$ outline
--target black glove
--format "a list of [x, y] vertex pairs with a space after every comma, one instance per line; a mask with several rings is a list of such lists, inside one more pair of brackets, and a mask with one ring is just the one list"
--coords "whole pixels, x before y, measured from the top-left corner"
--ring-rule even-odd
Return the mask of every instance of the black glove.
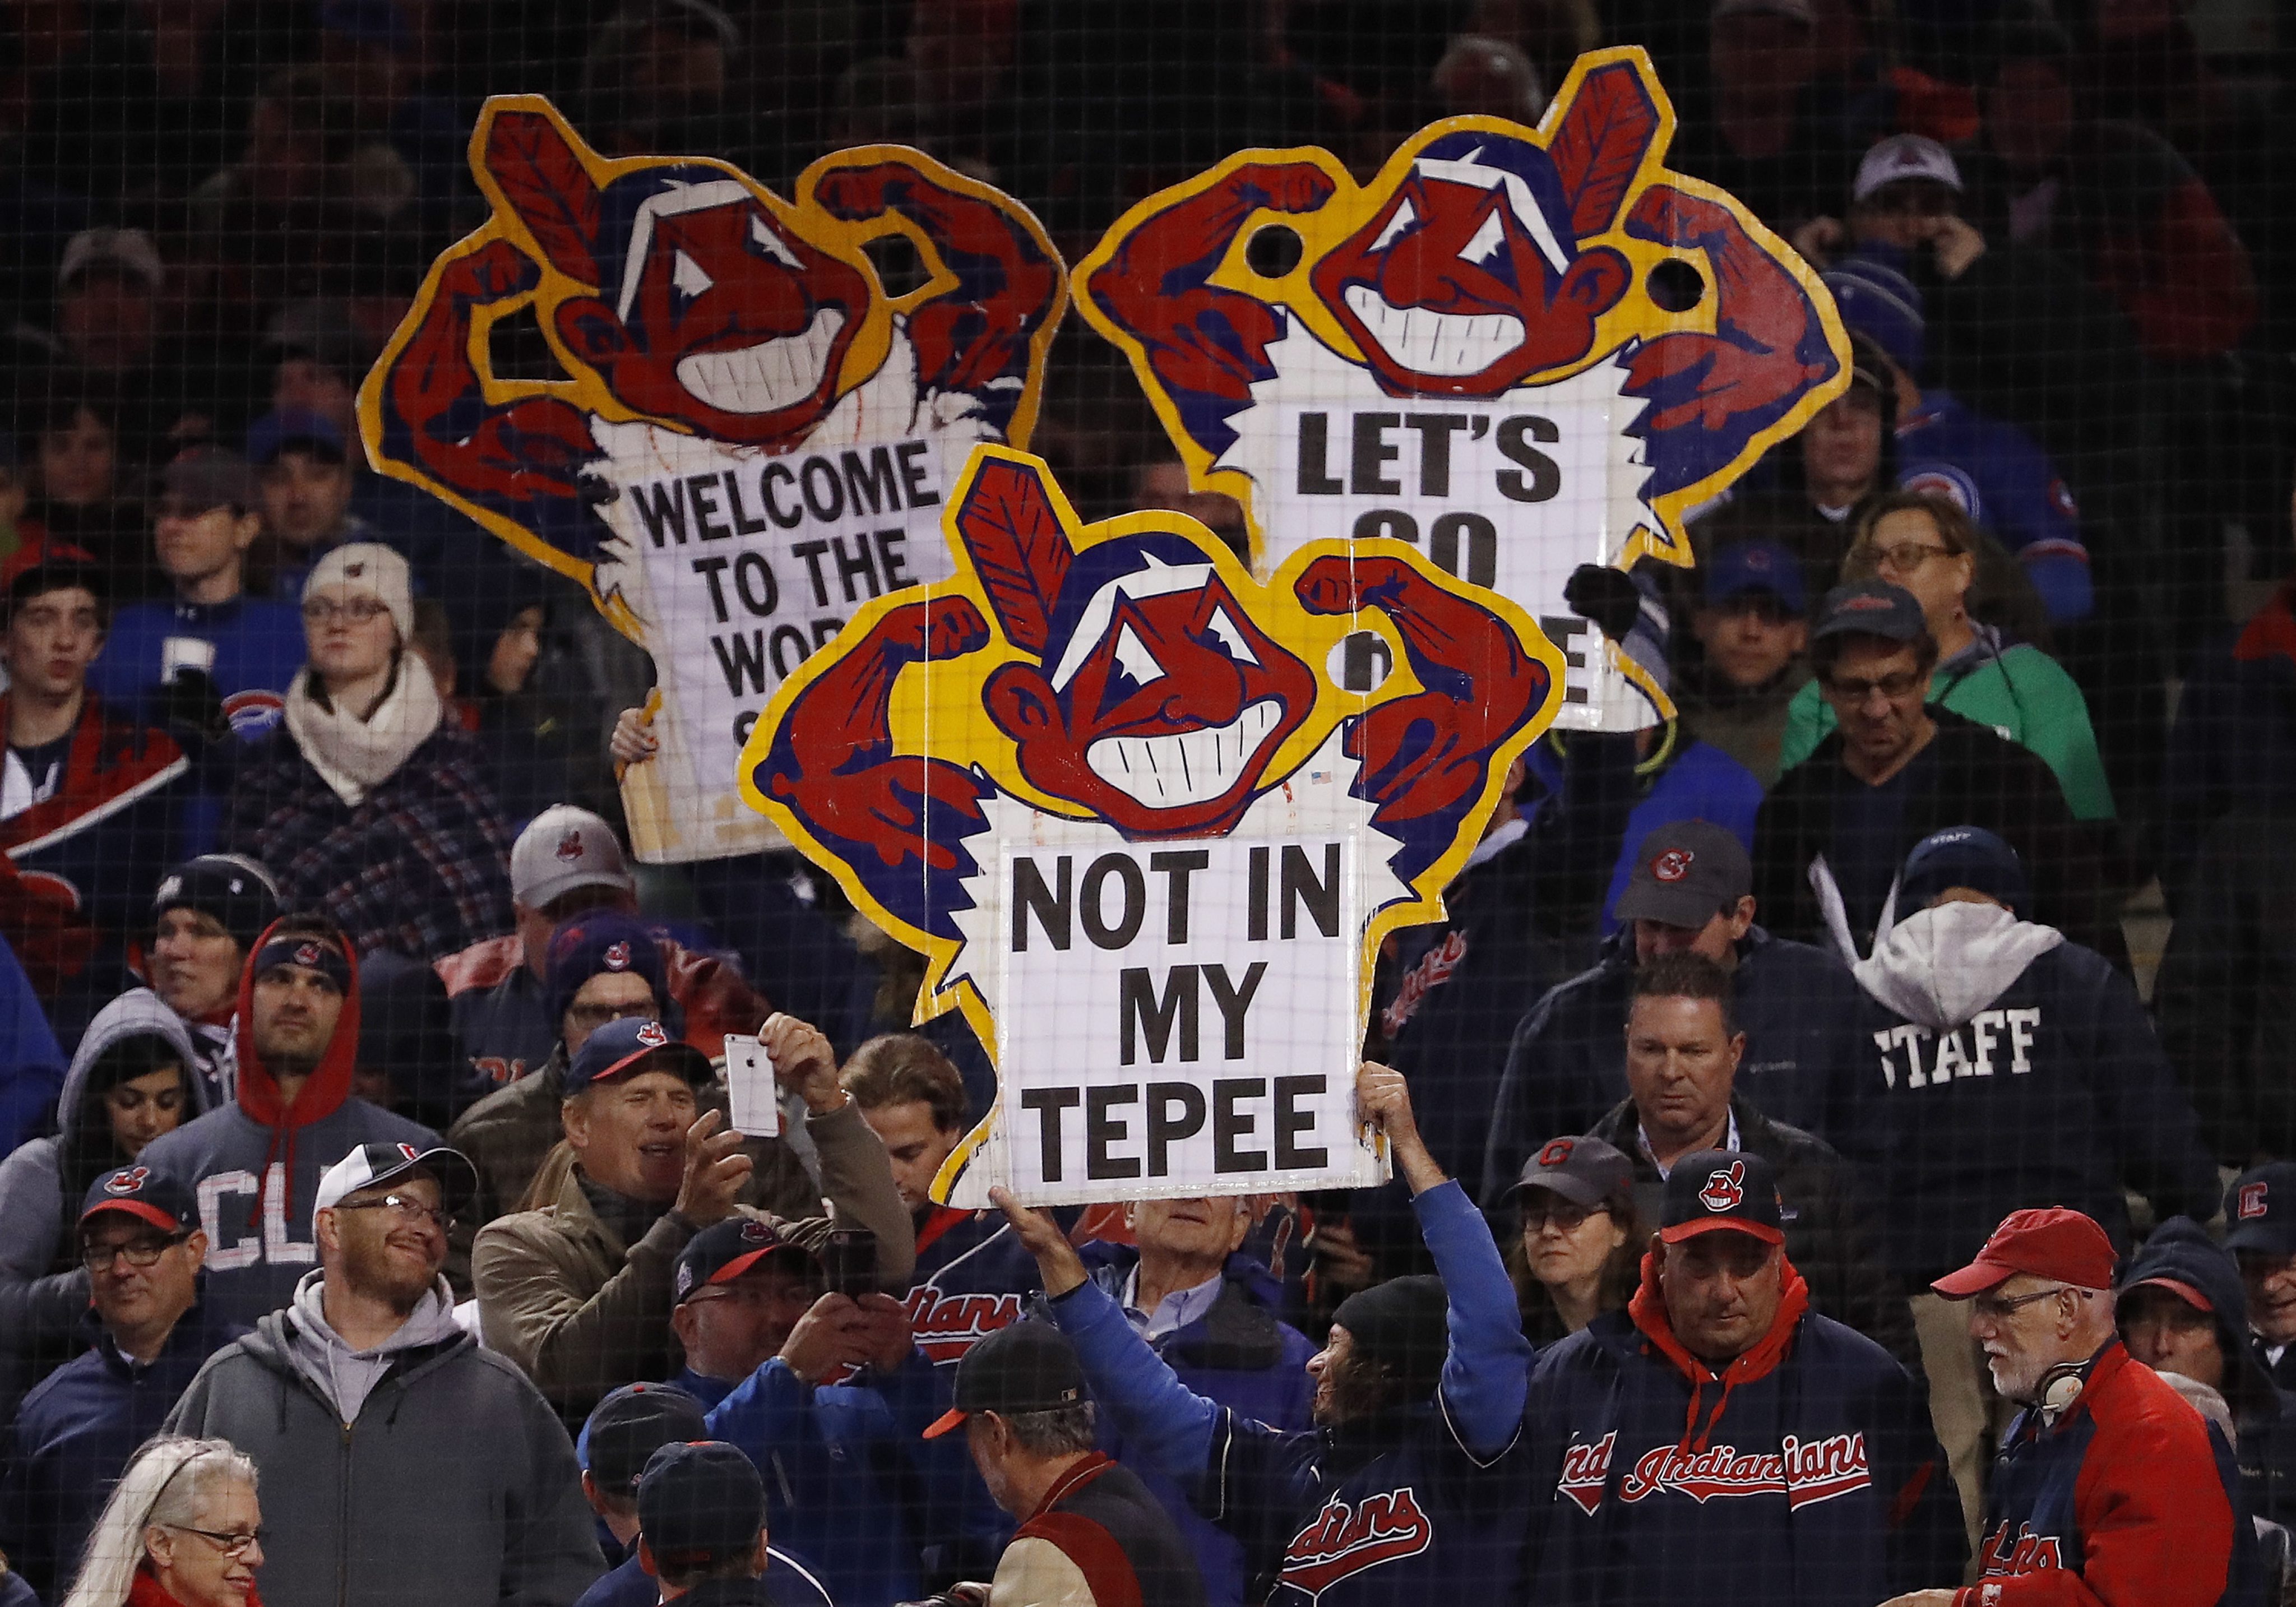
[[1576, 613], [1595, 624], [1610, 640], [1622, 643], [1633, 627], [1640, 613], [1643, 598], [1629, 574], [1614, 567], [1588, 564], [1577, 567], [1565, 585], [1564, 600]]
[[212, 678], [203, 670], [184, 666], [155, 691], [152, 705], [162, 726], [188, 748], [203, 749], [231, 738], [232, 728], [225, 712], [222, 697]]

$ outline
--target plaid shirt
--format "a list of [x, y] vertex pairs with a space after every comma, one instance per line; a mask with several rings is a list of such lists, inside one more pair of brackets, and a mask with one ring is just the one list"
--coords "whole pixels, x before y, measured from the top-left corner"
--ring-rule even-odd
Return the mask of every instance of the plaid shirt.
[[314, 769], [283, 727], [247, 759], [234, 784], [221, 835], [224, 850], [255, 856], [278, 877], [285, 906], [319, 906], [347, 930], [362, 955], [382, 947], [427, 961], [513, 929], [507, 857], [512, 836], [486, 775], [481, 748], [468, 734], [443, 726], [356, 807], [347, 805]]

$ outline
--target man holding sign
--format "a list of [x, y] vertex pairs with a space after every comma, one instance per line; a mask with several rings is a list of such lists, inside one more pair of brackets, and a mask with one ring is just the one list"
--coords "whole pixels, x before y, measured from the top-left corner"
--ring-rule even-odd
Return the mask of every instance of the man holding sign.
[[1020, 1208], [1003, 1188], [993, 1194], [1037, 1260], [1054, 1320], [1075, 1344], [1094, 1394], [1145, 1462], [1191, 1488], [1198, 1510], [1240, 1539], [1256, 1584], [1247, 1596], [1281, 1607], [1512, 1600], [1519, 1577], [1529, 1462], [1518, 1445], [1530, 1357], [1504, 1265], [1488, 1231], [1463, 1189], [1442, 1174], [1420, 1137], [1404, 1078], [1386, 1067], [1365, 1063], [1356, 1079], [1358, 1116], [1383, 1134], [1408, 1187], [1439, 1275], [1400, 1278], [1353, 1295], [1339, 1306], [1324, 1348], [1307, 1364], [1315, 1382], [1313, 1431], [1282, 1432], [1189, 1391], [1137, 1334], [1048, 1215]]

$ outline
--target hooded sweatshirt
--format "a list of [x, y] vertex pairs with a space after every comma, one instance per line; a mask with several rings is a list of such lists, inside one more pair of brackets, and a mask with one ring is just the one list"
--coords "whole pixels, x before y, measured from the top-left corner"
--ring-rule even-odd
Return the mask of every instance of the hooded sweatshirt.
[[[196, 1052], [182, 1021], [152, 992], [139, 988], [115, 999], [94, 1016], [72, 1060], [58, 1101], [58, 1136], [30, 1140], [0, 1160], [0, 1333], [34, 1345], [70, 1339], [88, 1302], [87, 1275], [75, 1267], [58, 1271], [55, 1265], [77, 1223], [84, 1188], [66, 1187], [67, 1151], [89, 1124], [104, 1125], [106, 1112], [87, 1095], [92, 1068], [106, 1051], [127, 1037], [148, 1035], [162, 1037], [175, 1046], [187, 1067], [196, 1068]], [[206, 1086], [195, 1072], [186, 1078], [194, 1105], [184, 1113], [188, 1121], [208, 1108]]]
[[371, 1141], [435, 1146], [436, 1134], [349, 1094], [359, 1029], [356, 956], [348, 956], [352, 981], [329, 1044], [291, 1108], [282, 1104], [278, 1083], [255, 1047], [253, 1030], [254, 961], [277, 923], [252, 946], [240, 983], [235, 1031], [238, 1073], [234, 1100], [148, 1145], [141, 1159], [196, 1190], [208, 1241], [209, 1299], [225, 1320], [250, 1324], [291, 1300], [299, 1279], [317, 1262], [312, 1206], [320, 1174], [356, 1146]]
[[1536, 1460], [1532, 1488], [1553, 1495], [1531, 1513], [1535, 1561], [1527, 1599], [1563, 1607], [1609, 1603], [1761, 1602], [1781, 1607], [1857, 1607], [1959, 1577], [1965, 1550], [1956, 1497], [1919, 1387], [1878, 1344], [1809, 1309], [1805, 1282], [1786, 1260], [1781, 1301], [1768, 1332], [1719, 1371], [1692, 1356], [1670, 1328], [1653, 1256], [1644, 1255], [1642, 1284], [1627, 1311], [1610, 1314], [1542, 1354], [1534, 1373], [1525, 1422]]
[[2018, 1209], [2060, 1204], [2087, 1212], [2124, 1248], [2129, 1240], [2124, 1186], [2146, 1194], [2160, 1215], [2214, 1215], [2218, 1192], [2214, 1161], [2201, 1144], [2191, 1103], [2175, 1083], [2134, 987], [2099, 955], [1997, 905], [1948, 904], [1915, 913], [1886, 932], [1874, 955], [1853, 968], [1860, 985], [1893, 1016], [1870, 1033], [1882, 1149], [1883, 1242], [1892, 1267], [1910, 1284], [1924, 1283], [1964, 1262], [2006, 1213]]
[[369, 1395], [403, 1353], [440, 1344], [460, 1332], [453, 1318], [453, 1297], [443, 1277], [423, 1295], [405, 1323], [381, 1343], [368, 1349], [356, 1349], [332, 1329], [324, 1312], [324, 1273], [315, 1270], [305, 1275], [298, 1285], [291, 1307], [297, 1320], [290, 1333], [289, 1353], [296, 1366], [335, 1406], [341, 1423], [356, 1423]]

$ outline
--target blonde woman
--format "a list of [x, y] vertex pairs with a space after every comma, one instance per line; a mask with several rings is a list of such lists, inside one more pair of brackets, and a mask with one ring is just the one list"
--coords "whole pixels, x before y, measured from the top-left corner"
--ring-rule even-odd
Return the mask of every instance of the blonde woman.
[[90, 1536], [79, 1573], [63, 1607], [260, 1607], [255, 1577], [263, 1562], [256, 1467], [226, 1440], [160, 1437], [145, 1443], [124, 1473]]

